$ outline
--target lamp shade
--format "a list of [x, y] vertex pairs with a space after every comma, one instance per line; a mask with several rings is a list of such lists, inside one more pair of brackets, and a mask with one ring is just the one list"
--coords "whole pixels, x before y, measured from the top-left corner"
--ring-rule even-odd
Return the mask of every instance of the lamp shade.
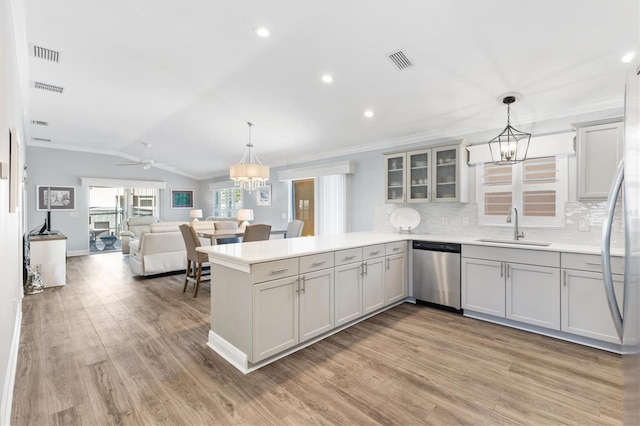
[[240, 221], [247, 221], [252, 220], [254, 219], [253, 210], [251, 209], [240, 209], [238, 212], [237, 219]]
[[191, 210], [190, 211], [190, 215], [189, 213], [190, 218], [194, 219], [201, 218], [203, 215], [202, 209], [193, 209]]

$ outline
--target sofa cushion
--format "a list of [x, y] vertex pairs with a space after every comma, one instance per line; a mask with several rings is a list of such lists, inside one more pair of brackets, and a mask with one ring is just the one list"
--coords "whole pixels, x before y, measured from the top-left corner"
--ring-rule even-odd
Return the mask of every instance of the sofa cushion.
[[175, 221], [177, 222], [160, 222], [149, 225], [150, 232], [154, 233], [171, 232], [179, 232], [179, 226], [188, 222], [181, 222]]

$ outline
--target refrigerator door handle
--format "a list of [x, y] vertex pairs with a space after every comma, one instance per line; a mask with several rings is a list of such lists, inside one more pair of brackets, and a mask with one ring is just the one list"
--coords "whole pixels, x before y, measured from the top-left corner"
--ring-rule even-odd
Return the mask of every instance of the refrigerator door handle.
[[603, 278], [607, 300], [617, 334], [622, 342], [623, 330], [623, 318], [620, 312], [614, 290], [611, 263], [610, 246], [614, 212], [618, 197], [619, 192], [622, 187], [624, 179], [624, 161], [621, 161], [617, 169], [614, 179], [612, 183], [607, 201], [607, 213], [603, 225], [601, 254], [602, 252]]

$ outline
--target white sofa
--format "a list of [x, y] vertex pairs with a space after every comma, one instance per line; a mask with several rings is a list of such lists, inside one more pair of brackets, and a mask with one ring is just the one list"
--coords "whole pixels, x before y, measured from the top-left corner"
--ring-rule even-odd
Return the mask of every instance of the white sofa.
[[121, 244], [123, 254], [130, 254], [130, 243], [133, 239], [138, 238], [143, 230], [148, 229], [150, 225], [159, 221], [158, 217], [150, 216], [139, 216], [135, 217], [130, 217], [126, 222], [126, 229], [120, 232]]
[[[129, 242], [129, 255], [130, 269], [134, 274], [144, 276], [176, 271], [185, 270], [187, 265], [186, 249], [182, 234], [179, 229], [179, 225], [190, 222], [158, 222], [150, 225], [141, 231], [139, 237]], [[196, 221], [189, 223], [199, 232], [205, 230], [214, 230], [215, 221]], [[202, 247], [211, 244], [209, 237], [200, 237]]]

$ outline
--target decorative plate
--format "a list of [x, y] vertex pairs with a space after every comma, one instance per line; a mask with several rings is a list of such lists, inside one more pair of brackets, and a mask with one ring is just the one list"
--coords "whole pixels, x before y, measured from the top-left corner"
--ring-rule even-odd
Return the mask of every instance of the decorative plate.
[[400, 231], [410, 231], [414, 229], [419, 225], [421, 221], [421, 217], [418, 211], [412, 208], [403, 208], [405, 207], [397, 209], [390, 214], [390, 221], [393, 226]]

